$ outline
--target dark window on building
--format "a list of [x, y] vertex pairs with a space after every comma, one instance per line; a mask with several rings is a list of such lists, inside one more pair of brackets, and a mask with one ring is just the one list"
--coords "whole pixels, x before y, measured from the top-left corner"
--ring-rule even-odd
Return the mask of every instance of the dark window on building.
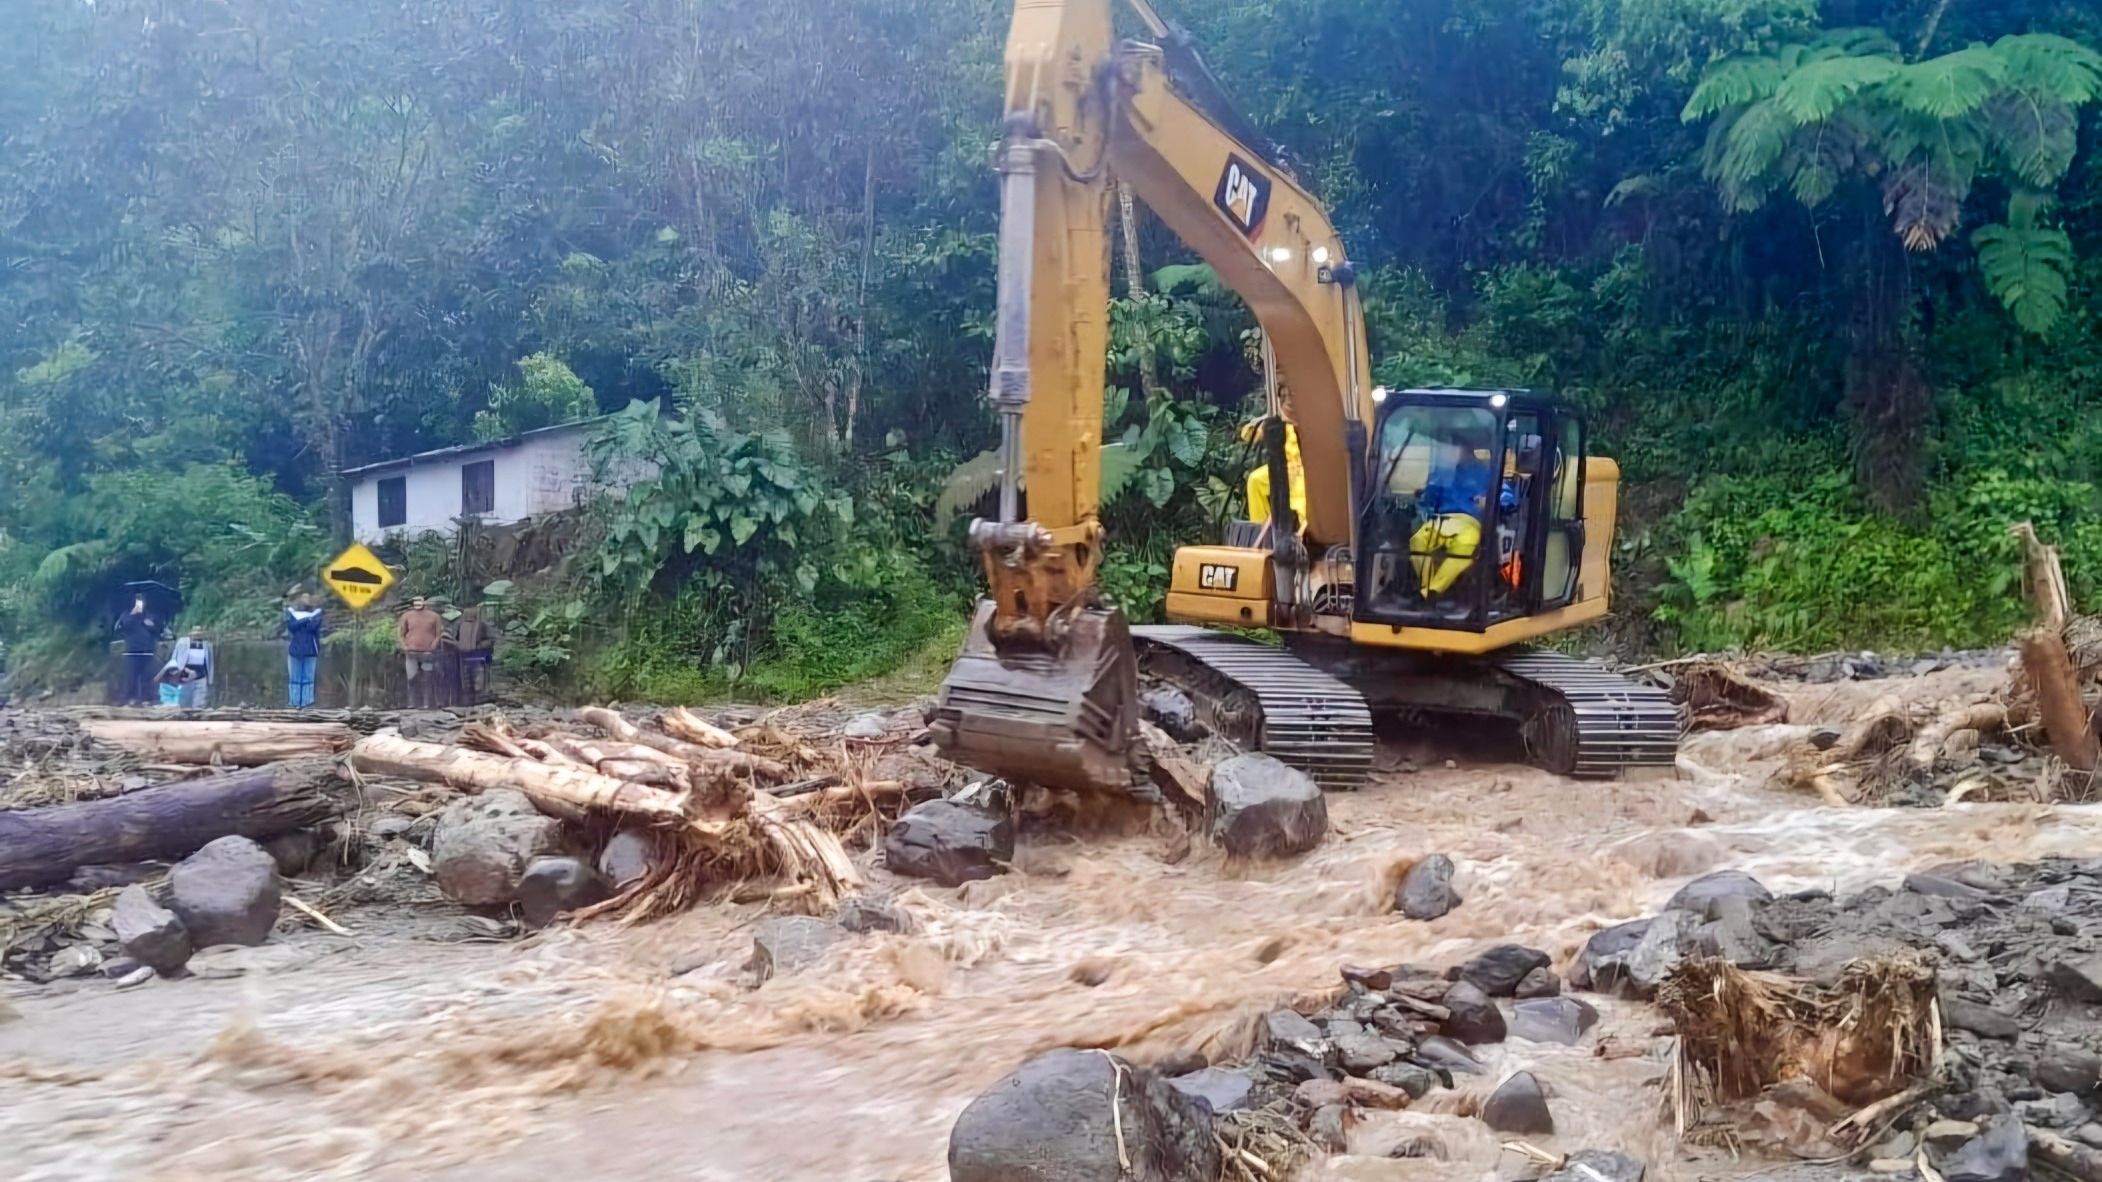
[[494, 461], [470, 462], [462, 467], [462, 516], [492, 513], [494, 509]]
[[378, 508], [378, 526], [383, 529], [403, 526], [406, 522], [406, 486], [405, 477], [380, 478], [377, 486]]

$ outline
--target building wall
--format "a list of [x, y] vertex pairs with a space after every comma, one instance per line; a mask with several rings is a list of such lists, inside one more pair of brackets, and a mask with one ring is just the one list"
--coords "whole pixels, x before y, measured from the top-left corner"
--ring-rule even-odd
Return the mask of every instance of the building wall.
[[[351, 492], [354, 533], [360, 541], [375, 542], [390, 534], [450, 533], [462, 510], [462, 469], [473, 462], [494, 461], [494, 509], [481, 519], [495, 525], [510, 524], [535, 515], [574, 508], [591, 480], [591, 466], [584, 450], [585, 432], [577, 431], [530, 436], [515, 445], [438, 458], [359, 477]], [[378, 525], [378, 491], [380, 480], [398, 477], [405, 480], [406, 520], [402, 525], [383, 530]]]

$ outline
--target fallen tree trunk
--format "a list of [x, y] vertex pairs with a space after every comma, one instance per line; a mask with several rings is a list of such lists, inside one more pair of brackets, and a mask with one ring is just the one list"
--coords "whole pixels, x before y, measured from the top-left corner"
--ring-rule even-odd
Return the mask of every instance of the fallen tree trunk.
[[262, 839], [319, 823], [337, 814], [339, 805], [323, 788], [335, 778], [333, 761], [307, 760], [148, 788], [114, 797], [39, 808], [0, 811], [0, 891], [61, 883], [83, 866], [183, 858], [216, 838], [233, 835]]
[[[595, 707], [577, 710], [578, 719], [621, 741], [643, 746], [683, 759], [698, 771], [714, 775], [745, 774], [776, 783], [793, 779], [792, 769], [779, 761], [731, 749], [738, 739], [683, 709], [667, 712], [661, 719], [672, 736], [639, 728], [610, 709]], [[709, 742], [696, 741], [705, 736]]]
[[595, 808], [684, 821], [689, 820], [684, 799], [675, 793], [623, 781], [589, 770], [405, 739], [389, 729], [360, 740], [351, 752], [353, 766], [360, 770], [477, 790], [512, 787], [538, 803], [547, 802], [558, 808]]
[[119, 719], [90, 719], [81, 721], [81, 729], [92, 739], [164, 762], [203, 765], [259, 766], [299, 758], [337, 754], [349, 749], [355, 736], [349, 727], [340, 723], [220, 721], [197, 722]]
[[666, 732], [676, 737], [707, 748], [724, 749], [736, 746], [738, 741], [735, 735], [704, 720], [684, 707], [677, 707], [660, 715], [659, 722]]
[[1941, 756], [1950, 737], [1958, 731], [1969, 730], [1982, 734], [1999, 732], [2007, 727], [2007, 712], [2005, 707], [1997, 703], [1985, 702], [1957, 708], [1941, 715], [1918, 731], [1908, 750], [1908, 761], [1915, 769], [1931, 769]]

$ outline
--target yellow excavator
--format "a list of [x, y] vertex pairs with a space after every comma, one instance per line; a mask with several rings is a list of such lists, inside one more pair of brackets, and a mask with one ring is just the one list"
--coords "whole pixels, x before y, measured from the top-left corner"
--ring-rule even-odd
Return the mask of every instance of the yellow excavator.
[[[1385, 389], [1372, 385], [1354, 265], [1320, 204], [1234, 111], [1184, 35], [1136, 0], [1137, 37], [1118, 39], [1111, 0], [1017, 0], [1006, 50], [1006, 115], [997, 157], [1001, 194], [992, 401], [1000, 420], [998, 520], [974, 520], [969, 536], [990, 584], [938, 699], [932, 734], [953, 759], [989, 772], [1077, 790], [1116, 790], [1132, 784], [1141, 675], [1185, 690], [1203, 726], [1246, 749], [1266, 751], [1331, 788], [1356, 787], [1371, 771], [1375, 711], [1485, 716], [1515, 721], [1531, 758], [1553, 771], [1589, 777], [1673, 761], [1680, 733], [1679, 713], [1663, 692], [1528, 643], [1605, 615], [1619, 472], [1612, 460], [1587, 454], [1583, 416], [1554, 399], [1519, 390]], [[1109, 203], [1123, 183], [1249, 304], [1263, 332], [1268, 409], [1258, 430], [1269, 491], [1265, 523], [1235, 522], [1223, 544], [1187, 546], [1176, 552], [1164, 626], [1134, 627], [1094, 586], [1105, 543], [1099, 511], [1109, 287]], [[1217, 627], [1275, 630], [1280, 646]]]

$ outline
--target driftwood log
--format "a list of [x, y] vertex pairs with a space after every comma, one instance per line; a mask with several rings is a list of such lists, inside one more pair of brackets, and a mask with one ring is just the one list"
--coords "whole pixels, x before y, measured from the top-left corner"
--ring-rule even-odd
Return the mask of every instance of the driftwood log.
[[550, 803], [557, 809], [602, 809], [678, 821], [689, 820], [686, 800], [676, 793], [616, 779], [583, 767], [539, 762], [533, 759], [483, 753], [462, 748], [406, 739], [385, 729], [359, 741], [351, 751], [352, 765], [359, 771], [396, 776], [479, 791], [498, 788], [513, 788], [537, 803]]
[[216, 838], [232, 835], [261, 839], [316, 824], [337, 814], [340, 805], [324, 788], [336, 780], [333, 761], [307, 760], [153, 787], [114, 797], [38, 808], [0, 811], [0, 891], [65, 882], [80, 866], [161, 860], [184, 857]]
[[349, 749], [355, 736], [347, 724], [314, 722], [180, 721], [118, 719], [90, 719], [81, 721], [81, 730], [94, 740], [145, 756], [157, 762], [204, 765], [259, 766], [300, 758], [337, 754]]
[[639, 728], [610, 709], [594, 707], [577, 710], [577, 719], [603, 732], [610, 738], [647, 747], [682, 759], [702, 774], [720, 776], [728, 774], [745, 775], [772, 782], [785, 782], [794, 778], [790, 768], [779, 761], [732, 749], [739, 740], [728, 732], [709, 724], [682, 707], [664, 713], [659, 720], [669, 735]]

